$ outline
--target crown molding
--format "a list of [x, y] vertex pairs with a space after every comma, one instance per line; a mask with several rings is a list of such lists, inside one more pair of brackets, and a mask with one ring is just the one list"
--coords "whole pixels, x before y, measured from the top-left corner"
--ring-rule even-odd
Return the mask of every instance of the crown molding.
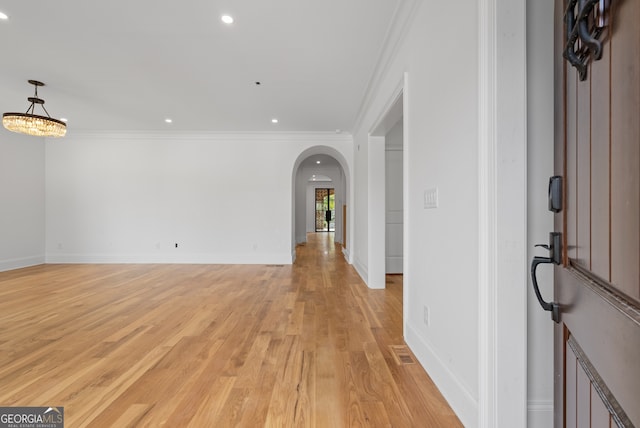
[[[156, 131], [77, 131], [67, 134], [65, 140], [89, 139], [94, 140], [107, 140], [146, 141], [150, 140], [159, 141], [179, 141], [236, 142], [294, 142], [320, 144], [350, 143], [354, 140], [350, 133], [316, 132], [201, 132], [187, 131], [183, 132], [175, 131], [168, 132]], [[46, 139], [54, 144], [59, 144], [59, 139]]]
[[354, 133], [360, 128], [365, 115], [371, 104], [375, 91], [398, 53], [399, 47], [404, 40], [411, 26], [419, 8], [422, 3], [422, 0], [400, 0], [399, 4], [395, 11], [390, 25], [388, 29], [374, 69], [370, 77], [352, 129]]

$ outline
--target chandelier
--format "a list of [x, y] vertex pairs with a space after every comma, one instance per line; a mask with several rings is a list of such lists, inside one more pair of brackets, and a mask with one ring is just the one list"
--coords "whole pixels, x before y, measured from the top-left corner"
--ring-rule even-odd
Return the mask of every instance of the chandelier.
[[[35, 85], [35, 96], [26, 98], [31, 104], [25, 113], [16, 113], [12, 112], [3, 114], [3, 126], [10, 131], [20, 133], [36, 136], [53, 137], [63, 137], [66, 133], [66, 124], [62, 121], [57, 119], [51, 118], [44, 106], [45, 101], [38, 97], [38, 86], [44, 86], [44, 83], [34, 80], [28, 80], [29, 84]], [[35, 107], [36, 103], [41, 106], [47, 116], [35, 115]]]

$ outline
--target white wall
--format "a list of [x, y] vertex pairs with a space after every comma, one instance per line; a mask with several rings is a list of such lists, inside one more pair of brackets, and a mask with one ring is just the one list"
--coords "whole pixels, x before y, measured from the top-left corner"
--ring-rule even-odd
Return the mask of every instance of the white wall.
[[22, 135], [3, 130], [0, 133], [0, 271], [29, 266], [44, 263], [45, 223], [45, 144], [43, 138]]
[[[527, 351], [527, 250], [531, 237], [526, 235], [527, 201], [527, 169], [538, 165], [535, 158], [527, 165], [525, 1], [465, 0], [461, 2], [406, 2], [407, 25], [390, 29], [398, 41], [378, 65], [354, 134], [355, 154], [356, 223], [364, 225], [356, 235], [357, 268], [366, 281], [371, 279], [372, 252], [365, 253], [375, 235], [366, 233], [375, 219], [371, 214], [371, 168], [376, 168], [370, 134], [402, 86], [405, 118], [405, 239], [410, 238], [405, 245], [405, 339], [466, 426], [525, 426], [527, 389], [526, 360], [536, 356], [538, 351]], [[439, 189], [438, 209], [424, 209], [424, 190], [433, 187]], [[529, 397], [547, 386], [535, 383], [529, 387]], [[550, 111], [551, 106], [544, 101], [528, 107]], [[530, 410], [539, 411], [545, 400], [530, 402]], [[452, 22], [456, 22], [455, 37], [448, 37]], [[547, 369], [538, 367], [532, 372], [544, 374]]]
[[[535, 255], [548, 255], [541, 249], [534, 250], [534, 244], [540, 243], [544, 244], [548, 243], [548, 233], [553, 230], [553, 215], [547, 210], [547, 191], [548, 179], [553, 173], [554, 112], [553, 105], [554, 87], [553, 58], [553, 18], [554, 6], [553, 1], [527, 0], [527, 11], [528, 125], [528, 257], [529, 262]], [[534, 293], [528, 280], [528, 428], [545, 428], [553, 425], [553, 323], [548, 312], [541, 310]], [[553, 269], [538, 269], [539, 284], [543, 295], [548, 301], [553, 299]]]
[[295, 217], [295, 229], [294, 231], [295, 245], [306, 242], [307, 224], [307, 188], [306, 183], [308, 178], [303, 168], [299, 168], [295, 171], [294, 184], [294, 190], [295, 194], [294, 203], [295, 205], [293, 214]]
[[[443, 2], [423, 4], [412, 14], [413, 24], [385, 68], [373, 91], [354, 136], [356, 207], [356, 260], [366, 279], [371, 261], [362, 250], [367, 248], [368, 188], [369, 133], [392, 100], [405, 70], [408, 74], [408, 86], [405, 90], [405, 127], [408, 143], [404, 167], [408, 185], [405, 189], [409, 222], [405, 224], [412, 239], [406, 245], [405, 287], [408, 291], [405, 325], [405, 339], [446, 397], [464, 424], [474, 427], [477, 419], [478, 381], [478, 263], [477, 188], [478, 166], [477, 157], [478, 135], [478, 59], [477, 46], [470, 41], [477, 40], [477, 2], [466, 0], [461, 2]], [[439, 208], [425, 211], [423, 199], [424, 190], [436, 185], [439, 190]], [[443, 37], [452, 33], [451, 22], [455, 22], [455, 37], [446, 37], [446, 43], [442, 43]], [[424, 323], [424, 307], [429, 309], [430, 325]]]
[[361, 135], [359, 139], [354, 135], [353, 155], [354, 163], [353, 177], [354, 185], [353, 202], [350, 209], [351, 215], [353, 219], [353, 237], [351, 249], [351, 256], [353, 260], [354, 267], [365, 282], [368, 281], [368, 209], [367, 205], [368, 201], [367, 194], [369, 190], [367, 161], [368, 159], [368, 141]]
[[292, 173], [297, 157], [305, 150], [321, 143], [349, 156], [351, 137], [324, 135], [192, 134], [105, 134], [69, 135], [62, 143], [47, 143], [46, 199], [47, 203], [46, 248], [48, 262], [171, 262], [198, 263], [290, 263], [292, 255]]

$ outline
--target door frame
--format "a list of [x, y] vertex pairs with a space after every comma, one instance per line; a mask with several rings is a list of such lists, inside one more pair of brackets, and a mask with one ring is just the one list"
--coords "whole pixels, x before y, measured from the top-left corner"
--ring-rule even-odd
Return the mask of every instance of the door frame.
[[337, 221], [337, 217], [334, 217], [334, 230], [331, 231], [330, 226], [330, 222], [327, 222], [327, 230], [317, 230], [317, 215], [318, 211], [317, 208], [317, 204], [318, 190], [326, 190], [328, 199], [327, 203], [327, 207], [330, 207], [329, 201], [332, 194], [334, 197], [334, 216], [337, 216], [336, 211], [336, 195], [335, 186], [328, 187], [325, 185], [321, 185], [313, 188], [314, 192], [314, 205], [313, 209], [314, 213], [314, 228], [316, 233], [324, 232], [335, 232], [335, 223]]
[[[386, 225], [386, 182], [385, 178], [386, 162], [386, 153], [385, 140], [386, 130], [395, 124], [396, 106], [398, 101], [402, 98], [403, 144], [403, 256], [403, 273], [408, 273], [408, 252], [407, 247], [409, 238], [407, 231], [409, 227], [407, 194], [408, 180], [407, 158], [408, 154], [408, 139], [406, 129], [408, 129], [408, 104], [405, 96], [408, 84], [408, 73], [405, 72], [393, 91], [368, 132], [368, 163], [367, 167], [368, 175], [368, 228], [367, 232], [368, 246], [368, 265], [366, 282], [369, 288], [376, 289], [384, 289], [386, 282], [386, 240], [384, 232]], [[403, 282], [405, 311], [408, 306], [407, 291], [410, 286], [407, 275]], [[403, 321], [403, 334], [406, 332]], [[406, 311], [404, 319], [408, 319]]]
[[479, 264], [478, 311], [479, 356], [478, 427], [527, 426], [527, 173], [526, 20], [526, 0], [501, 1], [495, 0], [480, 0], [479, 6], [479, 104], [478, 176], [479, 214], [478, 258]]

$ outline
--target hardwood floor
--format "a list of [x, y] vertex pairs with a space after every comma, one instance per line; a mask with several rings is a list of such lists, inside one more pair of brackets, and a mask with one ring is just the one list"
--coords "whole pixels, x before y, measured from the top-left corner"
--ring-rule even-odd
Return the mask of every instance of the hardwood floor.
[[451, 427], [462, 426], [419, 364], [399, 364], [413, 358], [402, 342], [402, 277], [388, 276], [387, 290], [369, 290], [333, 244], [329, 234], [310, 234], [308, 244], [299, 246], [295, 265], [46, 265], [0, 273], [0, 406], [65, 406], [66, 427], [352, 427]]

